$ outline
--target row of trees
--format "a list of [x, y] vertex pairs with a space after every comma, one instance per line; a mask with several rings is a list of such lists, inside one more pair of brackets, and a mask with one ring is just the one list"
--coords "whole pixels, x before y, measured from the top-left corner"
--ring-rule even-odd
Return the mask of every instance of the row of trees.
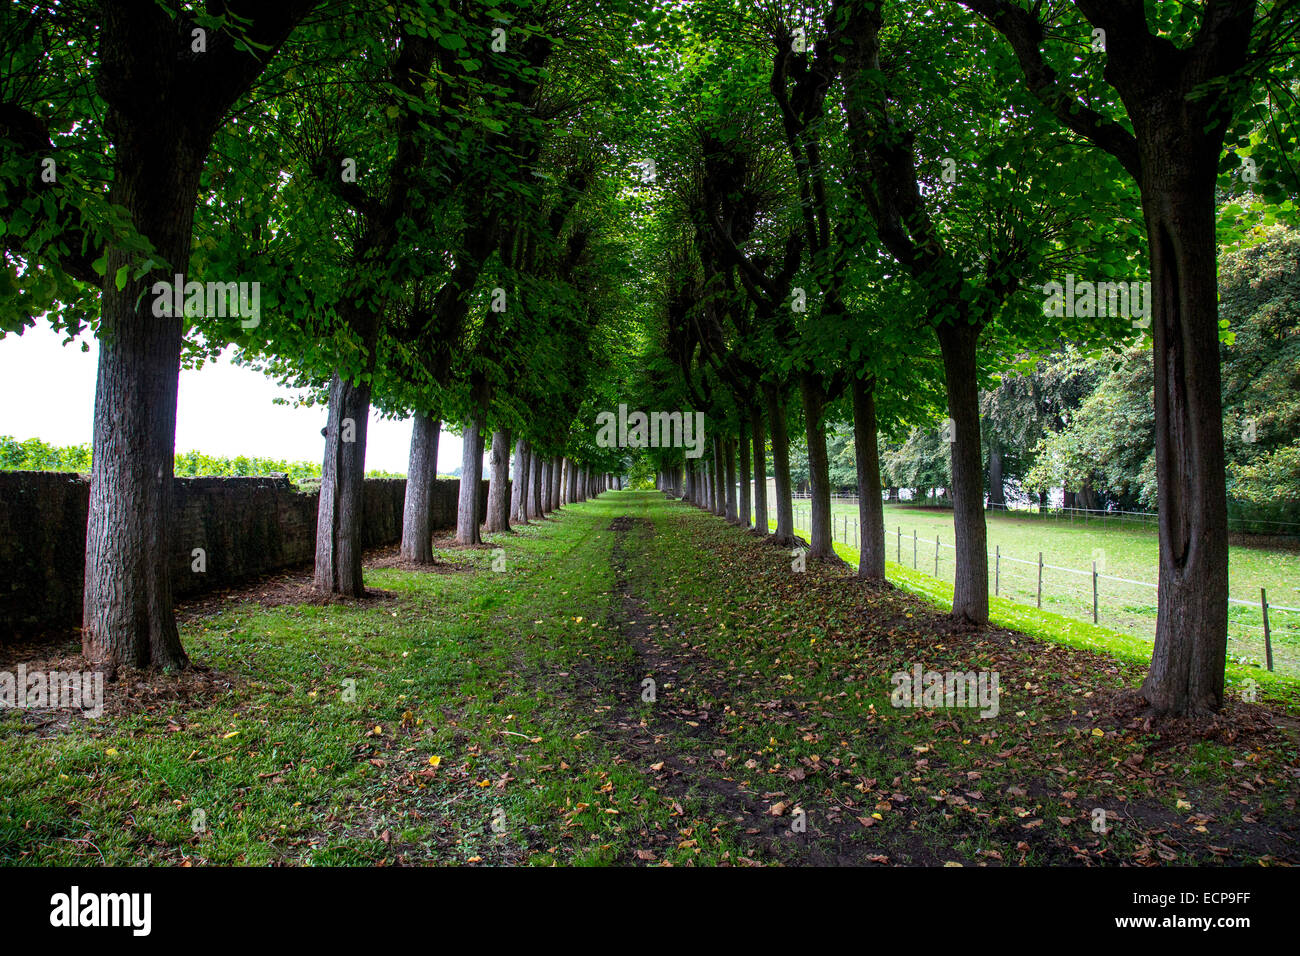
[[[981, 433], [988, 505], [1003, 506], [1009, 498], [1047, 502], [1050, 490], [1062, 489], [1064, 507], [1087, 509], [1155, 510], [1159, 503], [1155, 458], [1154, 377], [1147, 350], [1136, 342], [1118, 348], [1087, 351], [1068, 345], [1000, 373], [992, 387], [980, 391]], [[1222, 395], [1229, 510], [1239, 527], [1266, 529], [1300, 518], [1300, 324], [1300, 233], [1277, 225], [1262, 232], [1259, 244], [1220, 251], [1220, 315], [1228, 331], [1221, 341]], [[903, 436], [880, 435], [880, 471], [888, 498], [899, 498], [901, 488], [920, 498], [951, 485], [949, 450], [941, 420], [913, 426]], [[856, 485], [853, 433], [846, 423], [832, 422], [827, 428], [831, 487], [851, 491]], [[808, 489], [807, 453], [796, 440], [790, 457], [795, 486]]]
[[[633, 62], [627, 8], [515, 0], [286, 0], [282, 2], [115, 0], [101, 3], [7, 3], [0, 11], [0, 229], [2, 332], [47, 319], [71, 337], [91, 331], [100, 338], [84, 598], [84, 653], [109, 665], [177, 667], [188, 663], [175, 626], [167, 564], [178, 370], [235, 346], [238, 359], [300, 390], [303, 402], [327, 405], [315, 569], [318, 590], [361, 596], [361, 496], [369, 412], [414, 417], [402, 551], [410, 561], [432, 561], [429, 509], [442, 421], [460, 428], [465, 446], [459, 540], [475, 544], [482, 454], [490, 436], [493, 460], [489, 527], [501, 528], [602, 490], [619, 464], [612, 451], [594, 448], [574, 423], [589, 395], [618, 370], [602, 353], [643, 308], [618, 281], [628, 258], [616, 226], [624, 205], [622, 139], [619, 72]], [[516, 504], [502, 503], [505, 461], [514, 447]]]
[[[515, 489], [539, 508], [560, 474], [621, 474], [622, 450], [597, 441], [595, 415], [620, 404], [705, 411], [710, 431], [702, 459], [670, 447], [648, 449], [664, 485], [766, 530], [766, 501], [748, 499], [749, 478], [777, 483], [775, 542], [792, 541], [790, 428], [803, 430], [812, 496], [811, 557], [830, 560], [830, 429], [852, 421], [864, 577], [884, 577], [880, 434], [901, 441], [911, 426], [944, 419], [958, 558], [953, 615], [979, 625], [988, 619], [984, 518], [986, 394], [1000, 371], [1068, 346], [1086, 351], [1133, 343], [1136, 330], [1127, 308], [1045, 308], [1044, 288], [1067, 277], [1151, 285], [1141, 336], [1150, 357], [1161, 560], [1158, 634], [1144, 694], [1156, 713], [1213, 711], [1222, 704], [1227, 601], [1226, 503], [1216, 250], [1292, 209], [1297, 0], [1208, 0], [1200, 5], [1139, 0], [938, 0], [698, 1], [688, 5], [502, 0], [288, 0], [271, 6], [244, 1], [107, 0], [5, 6], [0, 94], [1, 320], [14, 329], [47, 315], [71, 336], [90, 329], [101, 338], [85, 598], [85, 652], [107, 662], [182, 665], [165, 562], [178, 367], [234, 344], [245, 360], [327, 406], [315, 584], [325, 592], [361, 594], [359, 508], [369, 410], [414, 418], [403, 553], [427, 559], [427, 498], [442, 421], [463, 433], [461, 540], [477, 540], [475, 494], [487, 445], [494, 477], [515, 449]], [[207, 307], [165, 307], [174, 276], [208, 285]], [[213, 308], [212, 287], [240, 292], [241, 309]], [[489, 526], [508, 523], [498, 481]]]
[[[763, 501], [747, 501], [750, 477], [764, 483], [768, 441], [776, 487], [775, 543], [790, 543], [790, 420], [803, 426], [811, 494], [810, 558], [831, 560], [829, 428], [851, 421], [860, 508], [861, 577], [884, 577], [880, 434], [902, 442], [912, 426], [943, 420], [942, 437], [956, 526], [955, 617], [979, 624], [989, 618], [984, 504], [990, 413], [980, 394], [997, 394], [996, 374], [1066, 348], [1085, 353], [1144, 342], [1154, 401], [1151, 415], [1160, 540], [1159, 618], [1151, 668], [1141, 691], [1155, 714], [1210, 712], [1223, 702], [1227, 603], [1227, 528], [1217, 263], [1219, 242], [1259, 242], [1261, 225], [1291, 212], [1296, 177], [1287, 157], [1297, 129], [1286, 107], [1295, 100], [1296, 3], [1145, 4], [1140, 0], [902, 2], [859, 0], [759, 7], [719, 0], [683, 12], [660, 94], [658, 127], [670, 132], [659, 166], [669, 171], [656, 222], [667, 302], [643, 389], [706, 408], [712, 427], [708, 454], [698, 460], [659, 450], [660, 484], [736, 521], [755, 511], [760, 535], [768, 531]], [[1075, 274], [1091, 294], [1097, 282], [1121, 282], [1135, 294], [1149, 275], [1150, 295], [1139, 311], [1093, 300], [1049, 308], [1052, 282], [1072, 288]]]

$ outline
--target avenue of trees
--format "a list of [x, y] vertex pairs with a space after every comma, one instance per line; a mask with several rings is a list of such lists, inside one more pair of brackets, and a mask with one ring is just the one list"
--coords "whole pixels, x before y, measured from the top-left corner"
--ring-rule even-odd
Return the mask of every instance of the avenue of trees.
[[[708, 409], [711, 451], [697, 461], [660, 452], [660, 484], [730, 519], [743, 521], [760, 506], [745, 500], [751, 479], [765, 481], [769, 442], [778, 510], [773, 541], [790, 544], [791, 428], [798, 428], [810, 503], [809, 558], [831, 560], [829, 494], [851, 481], [860, 499], [861, 577], [884, 577], [882, 501], [892, 487], [946, 488], [957, 519], [954, 615], [977, 624], [988, 620], [984, 495], [1000, 498], [1007, 473], [1031, 488], [1064, 487], [1071, 498], [1159, 506], [1160, 597], [1153, 662], [1142, 693], [1155, 713], [1213, 712], [1222, 704], [1227, 605], [1227, 481], [1240, 501], [1294, 497], [1294, 366], [1279, 347], [1295, 324], [1280, 312], [1285, 272], [1284, 226], [1295, 214], [1296, 3], [996, 2], [900, 3], [842, 1], [804, 7], [703, 5], [690, 22], [690, 56], [669, 57], [660, 97], [661, 166], [677, 172], [663, 197], [662, 256], [669, 279], [661, 332], [664, 354], [644, 379], [647, 396], [675, 384], [682, 401]], [[1244, 257], [1223, 278], [1238, 291], [1220, 307], [1219, 249]], [[1120, 399], [1129, 410], [1146, 403], [1145, 423], [1114, 413]], [[1071, 301], [1051, 309], [1051, 288], [1068, 285]], [[1266, 291], [1240, 273], [1253, 268], [1271, 278]], [[1250, 418], [1249, 449], [1241, 448], [1242, 417]], [[731, 474], [739, 474], [741, 502], [731, 501]]]
[[[85, 574], [84, 653], [93, 660], [147, 667], [184, 667], [167, 568], [178, 369], [226, 350], [326, 408], [314, 584], [329, 594], [362, 596], [361, 497], [370, 410], [414, 420], [401, 556], [432, 561], [428, 498], [443, 427], [459, 432], [464, 449], [457, 540], [479, 543], [478, 480], [489, 478], [486, 529], [499, 532], [610, 487], [628, 469], [628, 451], [598, 441], [596, 416], [617, 406], [705, 413], [706, 442], [699, 458], [676, 446], [635, 450], [665, 488], [788, 547], [793, 541], [791, 443], [803, 448], [811, 497], [810, 558], [831, 561], [830, 494], [847, 459], [860, 500], [861, 577], [884, 579], [883, 497], [891, 486], [946, 486], [956, 514], [955, 617], [979, 626], [989, 619], [984, 507], [990, 471], [1160, 508], [1160, 618], [1144, 696], [1156, 714], [1213, 712], [1223, 704], [1227, 601], [1227, 481], [1256, 495], [1295, 488], [1294, 405], [1253, 407], [1261, 374], [1278, 390], [1294, 384], [1294, 369], [1257, 367], [1286, 322], [1251, 303], [1249, 279], [1220, 304], [1220, 246], [1239, 249], [1233, 270], [1271, 269], [1250, 256], [1263, 243], [1280, 261], [1295, 186], [1298, 0], [937, 0], [700, 0], [686, 4], [534, 0], [76, 0], [0, 7], [0, 333], [40, 322], [100, 341]], [[1118, 463], [1079, 451], [1117, 423], [1104, 404], [1150, 394], [1150, 461]], [[946, 477], [897, 476], [898, 452], [919, 430], [936, 441]], [[1234, 446], [1244, 408], [1266, 442], [1247, 455]], [[1049, 311], [1045, 291], [1068, 278], [1078, 298]], [[775, 514], [748, 490], [771, 475], [776, 485]], [[178, 278], [208, 292], [191, 298], [158, 290]], [[235, 308], [256, 287], [257, 314]]]
[[[979, 394], [986, 497], [989, 507], [1031, 503], [1089, 510], [1155, 511], [1159, 502], [1155, 463], [1154, 380], [1147, 347], [1138, 339], [1119, 349], [1084, 350], [1068, 344], [1003, 371]], [[1280, 534], [1300, 528], [1300, 281], [1300, 233], [1275, 226], [1259, 244], [1220, 251], [1220, 317], [1229, 331], [1221, 342], [1222, 395], [1229, 515], [1235, 529]], [[949, 452], [941, 424], [904, 425], [900, 433], [879, 438], [880, 473], [886, 500], [943, 499], [951, 483]], [[828, 427], [830, 486], [838, 492], [855, 493], [857, 484], [852, 424], [832, 421]], [[791, 452], [791, 475], [797, 489], [806, 493], [810, 479], [806, 450], [795, 440]]]

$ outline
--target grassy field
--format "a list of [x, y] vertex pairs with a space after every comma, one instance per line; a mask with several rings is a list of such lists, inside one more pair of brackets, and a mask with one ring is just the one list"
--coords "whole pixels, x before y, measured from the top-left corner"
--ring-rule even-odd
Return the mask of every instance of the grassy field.
[[[1158, 576], [1158, 543], [1155, 528], [1102, 520], [1079, 521], [992, 512], [987, 514], [990, 588], [998, 576], [998, 594], [1032, 606], [1037, 600], [1039, 551], [1043, 559], [1042, 608], [1081, 620], [1092, 621], [1092, 562], [1097, 560], [1099, 623], [1116, 630], [1150, 639], [1155, 632], [1156, 589], [1110, 579], [1115, 577], [1154, 584]], [[1265, 658], [1259, 601], [1261, 587], [1267, 589], [1269, 604], [1300, 608], [1300, 553], [1235, 546], [1230, 548], [1230, 596], [1249, 604], [1230, 604], [1229, 654], [1236, 660], [1263, 667]], [[889, 557], [908, 567], [934, 576], [935, 538], [940, 538], [938, 577], [951, 583], [953, 574], [953, 519], [950, 511], [889, 505], [884, 513]], [[1270, 611], [1275, 670], [1300, 677], [1300, 612]], [[832, 505], [836, 541], [855, 544], [856, 502], [835, 499]], [[807, 501], [796, 502], [798, 525], [807, 527]], [[1000, 573], [995, 567], [996, 548], [1001, 550]], [[1075, 574], [1059, 568], [1076, 569], [1087, 573]]]
[[[796, 864], [1243, 863], [1300, 862], [1294, 848], [1297, 689], [1276, 676], [1261, 682], [1266, 705], [1231, 701], [1218, 738], [1157, 737], [1111, 701], [1142, 678], [1140, 647], [1097, 654], [1100, 630], [995, 601], [997, 615], [1023, 615], [1021, 631], [955, 629], [941, 611], [942, 584], [898, 566], [890, 571], [935, 599], [859, 584], [843, 569], [820, 565], [792, 574], [788, 555], [702, 512], [652, 493], [617, 492], [490, 542], [505, 551], [505, 572], [493, 573], [489, 549], [442, 549], [437, 573], [369, 567], [366, 580], [382, 594], [362, 602], [321, 604], [293, 576], [193, 608], [181, 631], [199, 670], [112, 685], [104, 717], [0, 711], [0, 864]], [[970, 709], [892, 708], [890, 674], [917, 665], [1001, 674], [1000, 710], [988, 721]], [[1, 668], [33, 655], [7, 647]], [[1092, 829], [1098, 809], [1106, 811], [1107, 832]]]

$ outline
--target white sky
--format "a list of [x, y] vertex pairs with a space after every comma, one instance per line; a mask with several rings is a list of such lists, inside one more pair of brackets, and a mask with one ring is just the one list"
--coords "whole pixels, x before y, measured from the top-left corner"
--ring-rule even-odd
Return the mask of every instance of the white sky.
[[[247, 456], [319, 463], [323, 457], [323, 437], [319, 434], [327, 418], [325, 408], [298, 408], [272, 404], [276, 396], [292, 399], [296, 393], [247, 368], [236, 367], [223, 359], [196, 371], [182, 370], [180, 376], [176, 442], [177, 452], [195, 450], [214, 456]], [[63, 347], [60, 337], [47, 324], [39, 323], [20, 336], [8, 335], [0, 340], [0, 434], [23, 440], [35, 437], [54, 445], [89, 443], [92, 438], [98, 343], [88, 336], [89, 352], [81, 352], [81, 339]], [[406, 473], [408, 463], [411, 422], [384, 420], [372, 413], [366, 452], [366, 468]], [[446, 475], [461, 464], [461, 439], [444, 431], [439, 441], [439, 472]]]

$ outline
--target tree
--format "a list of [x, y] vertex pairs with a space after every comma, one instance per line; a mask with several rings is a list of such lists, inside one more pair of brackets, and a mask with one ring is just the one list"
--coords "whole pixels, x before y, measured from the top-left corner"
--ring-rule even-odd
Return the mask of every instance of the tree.
[[[1151, 326], [1155, 385], [1156, 468], [1162, 503], [1159, 520], [1160, 560], [1158, 619], [1151, 666], [1140, 692], [1156, 715], [1204, 714], [1219, 710], [1223, 702], [1227, 631], [1228, 567], [1226, 488], [1220, 381], [1215, 194], [1224, 142], [1234, 119], [1273, 72], [1294, 65], [1297, 2], [1258, 3], [1254, 0], [1215, 0], [1199, 5], [1149, 5], [1137, 0], [1077, 0], [1048, 12], [1054, 22], [1043, 22], [1041, 4], [1027, 7], [1011, 0], [961, 0], [997, 29], [1013, 50], [1028, 87], [1057, 121], [1091, 146], [1116, 158], [1140, 188], [1152, 274]], [[1079, 75], [1061, 79], [1065, 58], [1054, 49], [1086, 32], [1099, 41], [1105, 60], [1099, 83], [1095, 66], [1075, 61], [1070, 68]]]
[[[1110, 311], [1067, 311], [1046, 326], [1041, 306], [1018, 294], [1063, 265], [1083, 260], [1105, 275], [1128, 265], [1133, 227], [1115, 201], [1118, 168], [1105, 161], [1080, 171], [1064, 163], [1072, 148], [1056, 127], [1037, 118], [1028, 94], [1004, 107], [1007, 94], [998, 74], [989, 68], [980, 24], [948, 34], [922, 28], [915, 12], [895, 4], [849, 3], [845, 31], [853, 39], [847, 60], [844, 104], [857, 193], [874, 222], [881, 243], [915, 285], [922, 318], [938, 340], [948, 404], [956, 557], [953, 616], [981, 624], [988, 618], [987, 561], [978, 393], [989, 372], [1010, 356], [1066, 336], [1104, 342], [1131, 335], [1127, 317]], [[1099, 206], [1096, 196], [1109, 196], [1114, 206]]]
[[[96, 5], [99, 27], [97, 51], [84, 49], [78, 59], [94, 65], [97, 92], [102, 99], [105, 132], [115, 145], [108, 202], [124, 210], [132, 234], [145, 242], [109, 240], [90, 257], [102, 262], [102, 305], [97, 329], [101, 342], [87, 539], [82, 653], [113, 671], [119, 666], [184, 667], [188, 662], [174, 622], [170, 576], [170, 511], [177, 389], [183, 334], [183, 316], [173, 310], [156, 316], [157, 286], [189, 271], [196, 197], [213, 137], [314, 2], [286, 2], [270, 6], [227, 0], [196, 13], [177, 4], [127, 0]], [[55, 268], [75, 268], [76, 253], [65, 246], [48, 263]], [[27, 128], [44, 128], [39, 117], [28, 112]], [[23, 106], [7, 104], [10, 125]], [[93, 282], [93, 275], [79, 269], [78, 280]], [[90, 109], [76, 122], [94, 124]]]

